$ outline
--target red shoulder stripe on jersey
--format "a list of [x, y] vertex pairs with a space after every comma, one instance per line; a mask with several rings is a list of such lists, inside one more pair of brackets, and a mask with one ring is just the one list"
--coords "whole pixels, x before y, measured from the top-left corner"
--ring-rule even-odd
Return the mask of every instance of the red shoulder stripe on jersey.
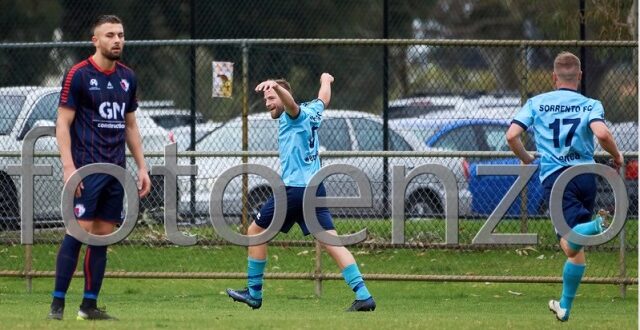
[[133, 72], [133, 71], [134, 70], [129, 67], [118, 61], [115, 63]]
[[74, 75], [77, 70], [87, 65], [87, 61], [82, 61], [71, 68], [67, 74], [64, 83], [61, 94], [61, 103], [67, 103], [68, 99], [68, 95], [71, 85], [72, 80]]

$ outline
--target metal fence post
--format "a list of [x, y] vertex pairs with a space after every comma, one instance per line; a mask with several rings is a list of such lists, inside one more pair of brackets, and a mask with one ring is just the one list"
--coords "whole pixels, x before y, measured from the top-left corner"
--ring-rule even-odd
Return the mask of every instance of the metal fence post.
[[318, 298], [322, 295], [322, 258], [322, 251], [320, 243], [316, 239], [315, 246], [315, 270], [314, 275], [315, 289], [315, 293]]
[[[625, 228], [623, 227], [619, 234], [620, 245], [619, 264], [619, 276], [621, 280], [624, 280], [626, 276], [626, 242]], [[621, 282], [620, 287], [620, 293], [622, 298], [626, 298], [627, 285]]]
[[[249, 91], [248, 72], [249, 63], [248, 46], [246, 42], [242, 42], [242, 83], [243, 87], [242, 106], [242, 150], [247, 152], [248, 148], [248, 95]], [[241, 231], [244, 235], [247, 231], [248, 225], [248, 211], [247, 207], [248, 199], [248, 175], [244, 172], [242, 175], [242, 204], [241, 227]], [[244, 164], [248, 163], [248, 157], [244, 154], [242, 157], [242, 163]]]
[[26, 285], [27, 293], [31, 293], [32, 291], [32, 278], [30, 274], [32, 270], [33, 260], [32, 250], [33, 246], [32, 244], [26, 244], [25, 246], [24, 244], [25, 250], [25, 255], [24, 274], [25, 272]]
[[[528, 46], [522, 45], [520, 47], [521, 59], [520, 63], [521, 71], [521, 79], [520, 90], [521, 104], [525, 103], [527, 99], [528, 81], [528, 69], [527, 56]], [[527, 196], [528, 188], [526, 184], [520, 194], [521, 200], [520, 206], [521, 210], [521, 214], [520, 229], [521, 233], [528, 233], [528, 206], [527, 208], [528, 200]], [[522, 140], [526, 141], [526, 133]]]

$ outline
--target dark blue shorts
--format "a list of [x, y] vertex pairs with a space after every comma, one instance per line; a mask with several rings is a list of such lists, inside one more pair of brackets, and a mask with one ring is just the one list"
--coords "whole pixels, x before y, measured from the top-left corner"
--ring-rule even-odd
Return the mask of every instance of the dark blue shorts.
[[[591, 221], [593, 213], [597, 191], [595, 174], [588, 173], [579, 175], [573, 178], [567, 185], [563, 195], [562, 207], [565, 220], [569, 227], [572, 228], [579, 224]], [[545, 202], [549, 205], [550, 196], [552, 187], [559, 175], [569, 167], [566, 167], [555, 172], [548, 176], [542, 183], [544, 190], [544, 194]]]
[[123, 221], [124, 217], [123, 207], [125, 194], [122, 186], [117, 179], [109, 175], [100, 173], [96, 173], [85, 177], [82, 181], [84, 187], [81, 191], [81, 196], [74, 198], [74, 213], [78, 220], [92, 220], [97, 219], [120, 223]]
[[[303, 198], [305, 187], [286, 187], [287, 201], [287, 209], [285, 221], [280, 231], [286, 233], [290, 230], [295, 222], [299, 225], [305, 236], [310, 233], [304, 221], [303, 210]], [[262, 207], [256, 218], [255, 223], [260, 227], [265, 229], [270, 225], [273, 218], [275, 203], [273, 195]], [[331, 215], [327, 207], [320, 207], [316, 209], [316, 215], [320, 224], [324, 230], [333, 230], [334, 228]], [[315, 195], [322, 197], [326, 196], [326, 192], [324, 187], [321, 183]]]

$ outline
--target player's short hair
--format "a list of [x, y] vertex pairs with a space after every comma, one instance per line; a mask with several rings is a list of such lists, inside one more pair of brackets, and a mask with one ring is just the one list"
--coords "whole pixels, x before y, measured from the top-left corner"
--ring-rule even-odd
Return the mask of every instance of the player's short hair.
[[292, 91], [291, 87], [289, 83], [289, 82], [284, 79], [274, 79], [275, 82], [279, 85], [285, 89], [291, 94], [293, 94]]
[[572, 53], [564, 51], [557, 55], [554, 61], [554, 71], [559, 80], [566, 82], [577, 82], [579, 74], [581, 71], [581, 61], [577, 56]]
[[100, 15], [95, 19], [91, 30], [92, 34], [95, 34], [95, 29], [101, 25], [108, 23], [115, 24], [123, 24], [121, 19], [118, 16], [114, 15]]

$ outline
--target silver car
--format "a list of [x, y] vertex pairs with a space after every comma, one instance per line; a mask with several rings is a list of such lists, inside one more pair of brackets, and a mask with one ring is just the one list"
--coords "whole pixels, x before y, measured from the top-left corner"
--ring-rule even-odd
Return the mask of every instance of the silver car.
[[[381, 117], [366, 113], [344, 110], [326, 110], [323, 114], [322, 126], [318, 131], [321, 151], [381, 151], [383, 143], [382, 136], [382, 122]], [[383, 201], [391, 199], [383, 197], [383, 159], [373, 157], [356, 157], [338, 158], [322, 157], [323, 166], [336, 163], [349, 164], [362, 169], [371, 181], [373, 197], [373, 208], [357, 208], [333, 209], [335, 216], [366, 216], [387, 217], [390, 213], [390, 206]], [[191, 195], [185, 192], [181, 195], [179, 209], [181, 213], [195, 212], [203, 215], [208, 213], [211, 190], [215, 179], [225, 170], [242, 162], [239, 157], [201, 157], [196, 160], [199, 173], [196, 179], [195, 203], [191, 204]], [[408, 186], [405, 196], [405, 208], [408, 216], [419, 217], [442, 214], [444, 207], [444, 189], [438, 181], [428, 175], [422, 175], [412, 180]], [[278, 151], [278, 121], [270, 118], [267, 112], [248, 116], [249, 132], [248, 151]], [[241, 151], [241, 137], [242, 127], [240, 117], [229, 121], [197, 143], [196, 151]], [[250, 175], [248, 182], [248, 212], [255, 215], [271, 193], [264, 179]], [[351, 179], [343, 175], [334, 175], [324, 181], [328, 196], [355, 196], [359, 194], [357, 187]], [[223, 198], [223, 212], [228, 215], [240, 214], [242, 207], [242, 191], [239, 176], [228, 185]], [[389, 172], [394, 165], [404, 165], [407, 171], [419, 165], [433, 163], [446, 165], [451, 158], [389, 157]], [[422, 143], [413, 144], [391, 129], [390, 134], [390, 151], [407, 151], [422, 150]], [[459, 188], [459, 214], [469, 214], [470, 195], [463, 181]], [[261, 164], [280, 172], [280, 163], [277, 157], [250, 157], [248, 163]], [[188, 192], [190, 187], [188, 180], [181, 180], [180, 191]], [[453, 171], [462, 171], [462, 168], [454, 167]], [[457, 178], [463, 173], [454, 173]]]

